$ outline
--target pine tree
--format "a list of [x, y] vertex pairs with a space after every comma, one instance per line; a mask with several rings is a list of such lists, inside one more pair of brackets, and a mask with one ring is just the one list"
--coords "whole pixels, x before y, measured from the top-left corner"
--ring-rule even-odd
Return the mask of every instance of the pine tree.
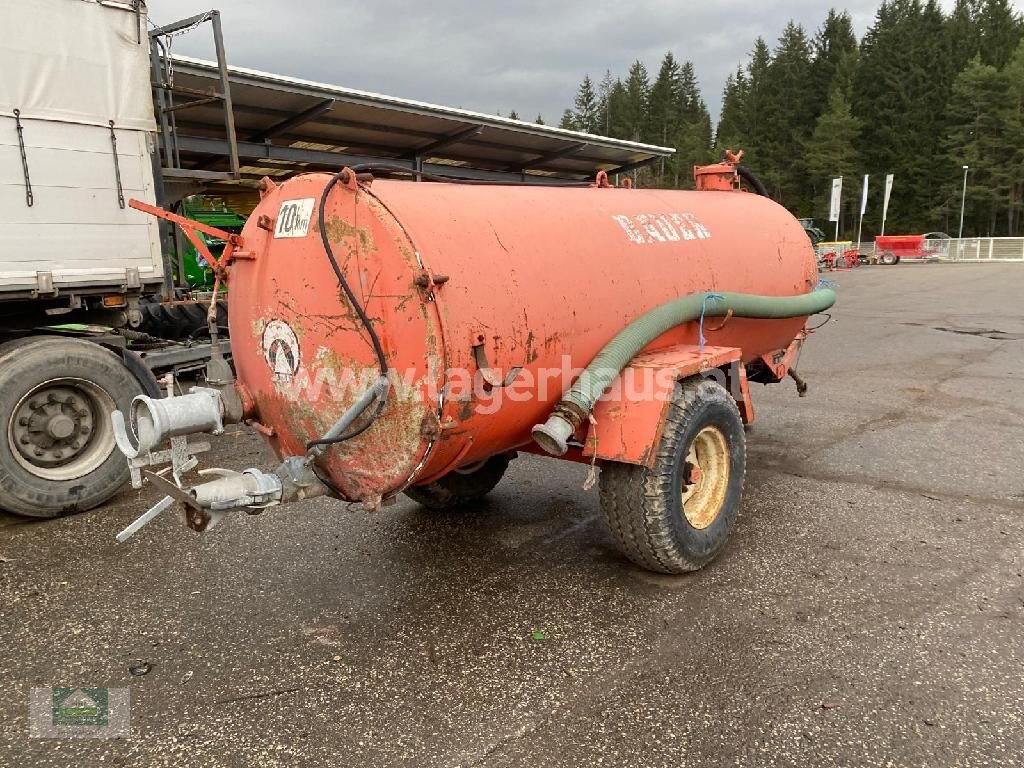
[[663, 58], [657, 78], [651, 87], [648, 100], [647, 121], [645, 135], [658, 144], [668, 145], [678, 129], [680, 115], [677, 106], [681, 72], [680, 67], [670, 51]]
[[563, 113], [558, 127], [567, 130], [576, 130], [575, 117], [573, 111], [569, 109], [565, 109]]
[[956, 0], [954, 7], [946, 23], [947, 53], [950, 69], [957, 74], [979, 53], [980, 44], [978, 20], [982, 0]]
[[637, 141], [645, 139], [646, 118], [650, 88], [648, 73], [642, 61], [636, 60], [630, 67], [625, 85], [625, 99], [623, 103], [625, 113], [622, 118], [622, 124], [625, 129], [625, 135], [621, 137]]
[[515, 110], [511, 110], [508, 116], [508, 119], [513, 120], [520, 120], [518, 113]]
[[744, 123], [744, 114], [748, 89], [747, 78], [742, 68], [738, 68], [736, 73], [728, 75], [723, 91], [721, 112], [715, 135], [715, 145], [719, 152], [727, 150], [735, 150], [743, 148], [745, 144], [746, 127]]
[[[648, 98], [647, 121], [643, 132], [647, 139], [661, 146], [673, 146], [680, 127], [680, 115], [677, 105], [677, 95], [679, 87], [680, 67], [670, 51], [663, 58], [657, 78], [651, 87]], [[656, 183], [660, 186], [674, 186], [674, 169], [673, 158], [662, 158], [657, 165], [658, 177]]]
[[977, 21], [979, 37], [979, 47], [982, 63], [989, 64], [997, 68], [1003, 68], [1010, 59], [1022, 36], [1022, 17], [1014, 11], [1009, 0], [984, 0], [978, 12]]
[[607, 70], [599, 85], [597, 91], [597, 103], [595, 133], [599, 135], [611, 136], [609, 101], [614, 82], [610, 70]]
[[616, 79], [609, 92], [607, 103], [607, 118], [608, 131], [606, 135], [616, 138], [632, 138], [632, 127], [629, 116], [630, 110], [629, 99], [626, 88], [621, 79]]
[[[885, 0], [861, 44], [861, 52], [854, 79], [853, 112], [865, 121], [858, 147], [867, 173], [878, 176], [893, 172], [897, 179], [892, 195], [887, 228], [894, 232], [925, 231], [942, 227], [946, 223], [933, 215], [940, 207], [945, 182], [950, 178], [950, 169], [934, 159], [922, 159], [922, 149], [941, 147], [946, 130], [946, 108], [953, 74], [949, 67], [946, 21], [934, 0]], [[872, 206], [864, 221], [867, 231], [876, 230], [880, 222], [880, 206]]]
[[[983, 63], [979, 55], [973, 59], [955, 80], [949, 106], [951, 129], [948, 139], [949, 153], [957, 168], [966, 164], [970, 168], [966, 198], [966, 209], [971, 225], [965, 230], [973, 235], [996, 236], [1000, 213], [1014, 181], [1007, 172], [1004, 160], [1004, 105], [1010, 100], [1010, 84], [1005, 73]], [[950, 183], [950, 189], [959, 190], [959, 183]]]
[[762, 178], [779, 202], [798, 212], [810, 206], [810, 193], [803, 170], [803, 148], [813, 129], [813, 122], [818, 110], [813, 91], [808, 87], [811, 71], [811, 57], [810, 44], [801, 26], [790, 21], [784, 29], [764, 78], [766, 91], [773, 96], [764, 107], [764, 145], [759, 148], [761, 159], [768, 167], [763, 170]]
[[849, 182], [858, 176], [860, 166], [856, 148], [857, 138], [862, 122], [854, 117], [841, 84], [837, 84], [830, 95], [827, 109], [816, 121], [813, 133], [806, 143], [804, 152], [806, 173], [812, 188], [816, 193], [813, 197], [813, 215], [823, 220], [827, 218], [830, 198], [824, 193], [831, 188], [830, 179], [841, 175], [846, 181], [844, 191], [854, 192], [857, 187]]
[[745, 150], [748, 164], [759, 173], [767, 173], [769, 160], [765, 155], [765, 150], [770, 140], [769, 128], [767, 122], [767, 113], [774, 96], [770, 93], [767, 79], [771, 56], [768, 46], [762, 37], [757, 37], [747, 69], [747, 87], [743, 102], [742, 119], [744, 126], [744, 146], [733, 149], [741, 148]]
[[[692, 64], [666, 53], [652, 85], [642, 61], [634, 61], [624, 80], [607, 71], [598, 86], [586, 75], [573, 106], [562, 115], [561, 127], [674, 147], [677, 151], [643, 181], [670, 187], [690, 185], [690, 166], [713, 158], [712, 147], [746, 150], [745, 162], [766, 181], [775, 196], [796, 213], [821, 212], [828, 201], [829, 179], [839, 174], [856, 180], [865, 172], [881, 179], [887, 172], [896, 174], [887, 230], [909, 232], [956, 228], [962, 164], [970, 165], [967, 223], [969, 231], [1016, 234], [1024, 230], [1024, 22], [1010, 0], [955, 0], [947, 17], [936, 0], [882, 0], [874, 20], [858, 46], [848, 13], [831, 9], [811, 41], [797, 24], [788, 23], [773, 51], [758, 37], [747, 63], [726, 79], [719, 123], [714, 133]], [[878, 228], [881, 205], [872, 204], [865, 219], [865, 235]], [[855, 199], [858, 183], [844, 185]], [[872, 192], [880, 199], [882, 185], [876, 184]]]
[[535, 121], [535, 124], [540, 125], [545, 125], [545, 121], [543, 120], [542, 116], [539, 112]]
[[1003, 160], [1007, 173], [1011, 180], [1006, 208], [1007, 228], [1006, 232], [1008, 236], [1018, 236], [1024, 233], [1024, 40], [1017, 47], [1012, 57], [1003, 71], [1008, 87], [1007, 97], [1001, 115], [1005, 154]]
[[680, 68], [675, 102], [678, 115], [678, 127], [675, 142], [676, 153], [672, 159], [671, 167], [673, 172], [672, 186], [688, 188], [693, 187], [692, 166], [706, 163], [711, 159], [712, 135], [710, 116], [700, 93], [699, 85], [692, 62], [687, 61]]
[[594, 87], [589, 75], [585, 75], [584, 79], [579, 88], [575, 100], [574, 121], [578, 130], [588, 133], [596, 133], [598, 102]]
[[[813, 55], [810, 72], [810, 86], [814, 93], [814, 97], [818, 105], [817, 113], [821, 114], [828, 108], [831, 91], [838, 85], [848, 93], [849, 79], [852, 75], [852, 63], [855, 59], [857, 48], [857, 42], [850, 16], [845, 12], [840, 13], [831, 8], [822, 26], [817, 32], [812, 43]], [[837, 76], [843, 82], [836, 83]]]

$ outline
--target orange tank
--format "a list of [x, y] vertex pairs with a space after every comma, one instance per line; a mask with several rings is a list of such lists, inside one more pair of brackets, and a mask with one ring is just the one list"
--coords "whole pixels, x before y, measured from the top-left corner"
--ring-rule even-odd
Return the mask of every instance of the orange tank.
[[[574, 374], [630, 321], [672, 298], [703, 291], [726, 291], [781, 296], [807, 293], [819, 282], [813, 250], [800, 224], [781, 206], [755, 194], [602, 188], [503, 187], [379, 180], [358, 185], [353, 174], [331, 191], [324, 210], [326, 229], [341, 268], [377, 330], [395, 377], [387, 403], [372, 429], [325, 452], [318, 461], [322, 475], [347, 499], [373, 502], [462, 466], [531, 443], [530, 428], [547, 417]], [[302, 455], [308, 442], [322, 436], [379, 373], [368, 335], [343, 294], [321, 243], [316, 211], [329, 174], [308, 174], [268, 187], [242, 234], [247, 253], [238, 255], [230, 268], [232, 348], [239, 381], [252, 399], [258, 420], [274, 431], [269, 439], [279, 456]], [[805, 317], [777, 320], [733, 319], [704, 330], [708, 344], [740, 348], [745, 362], [790, 346], [803, 328]], [[690, 321], [656, 340], [648, 349], [698, 341], [698, 324]]]

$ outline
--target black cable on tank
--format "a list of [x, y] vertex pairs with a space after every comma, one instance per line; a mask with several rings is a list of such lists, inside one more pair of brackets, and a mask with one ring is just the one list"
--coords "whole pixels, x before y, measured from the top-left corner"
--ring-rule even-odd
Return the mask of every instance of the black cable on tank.
[[[318, 226], [324, 250], [341, 287], [363, 326], [368, 332], [378, 363], [381, 377], [388, 378], [389, 368], [381, 341], [370, 319], [349, 285], [334, 255], [325, 226], [325, 208], [330, 193], [340, 178], [348, 172], [343, 169], [332, 176], [324, 188], [319, 203]], [[311, 441], [306, 446], [307, 450], [320, 446], [330, 446], [351, 439], [368, 429], [378, 417], [386, 404], [386, 396], [379, 397], [373, 414], [360, 426], [335, 438], [322, 439]]]

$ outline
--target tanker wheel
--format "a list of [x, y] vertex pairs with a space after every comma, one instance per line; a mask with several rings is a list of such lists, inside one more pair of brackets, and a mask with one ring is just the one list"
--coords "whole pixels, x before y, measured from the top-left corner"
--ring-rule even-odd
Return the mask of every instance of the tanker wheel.
[[620, 551], [633, 562], [652, 571], [675, 574], [696, 570], [710, 562], [723, 549], [740, 507], [745, 473], [745, 446], [744, 427], [736, 404], [725, 388], [713, 381], [696, 377], [677, 383], [652, 468], [615, 462], [604, 463], [600, 476], [600, 501], [607, 525]]
[[441, 510], [459, 507], [480, 499], [496, 487], [502, 478], [510, 462], [510, 455], [495, 455], [481, 462], [465, 468], [457, 469], [428, 484], [420, 486], [412, 486], [404, 491], [407, 496], [428, 509]]
[[97, 344], [83, 340], [47, 337], [17, 340], [0, 346], [0, 509], [33, 517], [56, 517], [90, 509], [107, 500], [123, 486], [129, 476], [126, 460], [116, 448], [109, 414], [116, 408], [126, 413], [133, 398], [143, 392], [141, 384], [116, 355]]
[[880, 258], [881, 264], [886, 265], [895, 265], [898, 261], [898, 257], [891, 252], [884, 252]]

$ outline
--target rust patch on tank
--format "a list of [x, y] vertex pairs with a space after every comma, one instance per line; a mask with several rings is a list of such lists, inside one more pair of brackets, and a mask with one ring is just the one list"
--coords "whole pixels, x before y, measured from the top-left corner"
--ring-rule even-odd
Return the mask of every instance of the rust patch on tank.
[[375, 249], [372, 233], [369, 227], [358, 227], [338, 216], [333, 216], [326, 220], [325, 227], [329, 241], [339, 243], [350, 238], [356, 238], [364, 251], [369, 251]]
[[529, 364], [534, 362], [538, 359], [539, 355], [535, 345], [535, 336], [532, 330], [528, 334], [526, 340], [526, 362]]

